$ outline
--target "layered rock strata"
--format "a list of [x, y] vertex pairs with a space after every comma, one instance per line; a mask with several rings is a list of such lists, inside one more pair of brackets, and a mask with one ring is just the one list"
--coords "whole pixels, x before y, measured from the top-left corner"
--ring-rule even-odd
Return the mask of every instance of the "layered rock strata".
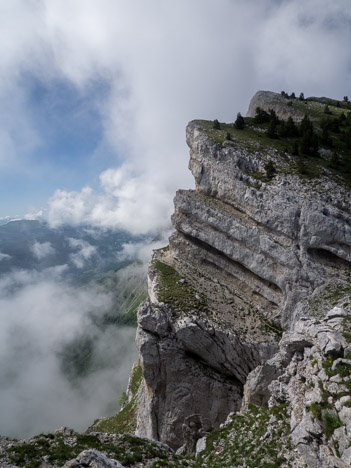
[[261, 406], [265, 404], [272, 407], [283, 402], [289, 405], [291, 442], [297, 448], [308, 467], [347, 467], [351, 465], [351, 358], [351, 342], [344, 337], [350, 338], [351, 310], [348, 304], [346, 309], [336, 306], [321, 320], [304, 317], [297, 321], [292, 331], [284, 333], [280, 345], [279, 352], [264, 364], [259, 366], [249, 374], [245, 387], [242, 411], [245, 411], [251, 403]]
[[[272, 148], [264, 149], [255, 140], [245, 141], [234, 137], [229, 141], [217, 142], [205, 122], [195, 120], [187, 126], [187, 142], [190, 148], [190, 168], [195, 178], [196, 190], [179, 190], [175, 198], [175, 212], [172, 218], [175, 232], [170, 238], [169, 249], [155, 252], [149, 271], [149, 301], [139, 309], [137, 339], [143, 373], [143, 382], [139, 392], [139, 405], [137, 421], [137, 434], [163, 441], [175, 449], [181, 448], [193, 451], [197, 440], [222, 424], [229, 413], [240, 410], [247, 376], [270, 364], [270, 360], [277, 352], [282, 330], [293, 330], [303, 315], [324, 315], [324, 307], [310, 308], [327, 287], [345, 288], [351, 263], [351, 196], [340, 184], [323, 175], [315, 182], [301, 178], [291, 171], [291, 156]], [[255, 404], [266, 405], [270, 397], [267, 393], [267, 378], [254, 373], [259, 388], [251, 399]], [[279, 169], [273, 179], [257, 176], [265, 173], [265, 166], [270, 160]], [[280, 376], [281, 369], [273, 366], [269, 377], [272, 381]], [[303, 335], [299, 347], [312, 346], [312, 342]], [[250, 108], [263, 100], [263, 96], [256, 96]]]

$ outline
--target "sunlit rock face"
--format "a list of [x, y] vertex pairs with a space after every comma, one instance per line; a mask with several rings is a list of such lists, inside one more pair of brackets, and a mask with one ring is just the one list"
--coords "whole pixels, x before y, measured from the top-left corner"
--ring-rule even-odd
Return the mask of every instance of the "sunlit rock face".
[[[217, 142], [200, 121], [194, 121], [187, 126], [187, 142], [190, 149], [190, 169], [196, 181], [196, 190], [179, 190], [174, 198], [175, 210], [172, 220], [175, 231], [169, 242], [169, 249], [155, 252], [149, 270], [149, 295], [151, 302], [139, 308], [137, 341], [144, 378], [139, 394], [137, 433], [168, 443], [172, 448], [193, 451], [197, 440], [224, 422], [227, 415], [240, 409], [247, 375], [258, 366], [262, 366], [277, 353], [282, 331], [292, 329], [302, 316], [312, 314], [311, 304], [327, 284], [345, 284], [351, 262], [351, 199], [349, 191], [325, 175], [315, 180], [300, 178], [292, 169], [292, 157], [273, 148], [264, 149], [257, 141], [243, 141], [234, 137], [229, 141]], [[268, 109], [269, 94], [254, 96], [250, 109], [259, 104]], [[269, 160], [279, 169], [273, 178], [256, 177], [265, 173]], [[270, 396], [264, 384], [256, 399], [266, 404]], [[273, 368], [270, 382], [284, 371]], [[281, 116], [287, 117], [281, 109]]]
[[[282, 325], [287, 326], [293, 321], [296, 302], [310, 294], [328, 279], [342, 275], [342, 267], [351, 266], [351, 193], [327, 178], [309, 183], [305, 180], [291, 174], [280, 174], [268, 183], [261, 183], [259, 188], [253, 186], [252, 174], [264, 171], [264, 164], [269, 160], [276, 162], [279, 157], [274, 151], [267, 154], [251, 149], [236, 147], [235, 142], [221, 149], [193, 122], [187, 126], [187, 141], [190, 148], [190, 168], [196, 180], [196, 191], [179, 191], [175, 199], [175, 213], [172, 220], [178, 232], [204, 251], [203, 257], [208, 259], [208, 250], [228, 264], [229, 283], [234, 291], [238, 291], [238, 279], [259, 298], [254, 302], [273, 318], [276, 314], [281, 315]], [[182, 256], [182, 248], [176, 247], [178, 258]], [[196, 255], [196, 261], [201, 262], [199, 251]]]

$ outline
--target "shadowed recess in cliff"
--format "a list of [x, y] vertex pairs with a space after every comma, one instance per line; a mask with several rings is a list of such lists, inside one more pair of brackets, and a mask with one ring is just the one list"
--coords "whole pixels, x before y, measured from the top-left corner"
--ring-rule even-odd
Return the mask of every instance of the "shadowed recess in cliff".
[[337, 268], [344, 267], [351, 267], [351, 262], [333, 253], [328, 250], [321, 248], [308, 248], [307, 251], [311, 258], [315, 261], [317, 261], [326, 266], [331, 267]]
[[[261, 283], [264, 287], [272, 290], [278, 297], [284, 295], [281, 289], [278, 285], [271, 281], [261, 277], [245, 266], [239, 262], [235, 261], [219, 250], [203, 241], [197, 238], [188, 235], [183, 233], [184, 237], [190, 242], [196, 246], [199, 247], [209, 253], [214, 257], [218, 257], [233, 268], [227, 271], [230, 274], [235, 277], [234, 271], [237, 270], [249, 277], [257, 283]], [[208, 261], [208, 259], [203, 259]]]

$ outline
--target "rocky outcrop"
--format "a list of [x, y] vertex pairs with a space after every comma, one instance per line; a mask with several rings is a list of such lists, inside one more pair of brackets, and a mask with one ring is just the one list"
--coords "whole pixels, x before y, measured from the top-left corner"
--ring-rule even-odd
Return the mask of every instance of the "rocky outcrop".
[[210, 327], [195, 316], [172, 320], [170, 307], [162, 303], [146, 303], [140, 308], [138, 316], [139, 325], [137, 336], [137, 344], [142, 361], [144, 385], [139, 407], [137, 434], [163, 441], [176, 450], [185, 443], [195, 444], [197, 439], [219, 426], [226, 418], [229, 413], [240, 409], [242, 388], [248, 374], [260, 361], [257, 350], [241, 343], [235, 335]]
[[278, 353], [271, 359], [250, 373], [245, 386], [243, 412], [252, 403], [272, 407], [283, 402], [289, 404], [291, 442], [297, 449], [308, 467], [343, 467], [350, 466], [351, 426], [351, 411], [349, 407], [351, 403], [350, 387], [351, 377], [351, 360], [342, 358], [350, 355], [351, 344], [343, 335], [348, 336], [351, 320], [351, 310], [348, 305], [348, 310], [336, 307], [322, 320], [311, 319], [306, 317], [299, 320], [292, 331], [284, 333]]
[[36, 467], [55, 468], [59, 467], [70, 468], [122, 468], [126, 466], [131, 468], [164, 466], [167, 459], [167, 466], [173, 467], [184, 466], [183, 462], [190, 466], [192, 464], [177, 455], [166, 445], [146, 438], [139, 438], [130, 434], [121, 434], [94, 432], [87, 434], [80, 434], [71, 429], [64, 427], [52, 433], [46, 433], [29, 439], [19, 440], [8, 439], [0, 436], [0, 464], [2, 468]]
[[305, 106], [303, 101], [288, 98], [276, 93], [268, 91], [258, 91], [250, 101], [249, 108], [246, 115], [253, 118], [256, 114], [256, 109], [260, 108], [268, 112], [272, 109], [280, 119], [286, 120], [291, 117], [297, 122], [302, 120], [305, 114]]
[[[241, 406], [247, 409], [249, 403], [265, 407], [272, 398], [271, 385], [283, 377], [291, 364], [308, 349], [318, 346], [324, 356], [343, 359], [347, 344], [328, 322], [318, 323], [325, 312], [319, 297], [334, 288], [346, 292], [348, 285], [348, 272], [351, 265], [351, 196], [338, 182], [322, 174], [316, 183], [307, 181], [292, 171], [292, 157], [273, 148], [263, 150], [257, 141], [236, 139], [219, 141], [205, 122], [195, 121], [187, 126], [187, 142], [190, 148], [189, 167], [195, 178], [196, 190], [178, 190], [174, 201], [175, 210], [172, 220], [176, 232], [170, 237], [169, 248], [155, 252], [149, 270], [149, 297], [152, 303], [146, 303], [139, 309], [137, 339], [143, 378], [139, 393], [137, 433], [165, 442], [174, 449], [195, 451], [196, 441], [225, 422], [228, 414], [237, 412]], [[257, 93], [249, 107], [273, 108], [284, 119], [293, 112], [286, 104], [286, 99], [277, 94]], [[280, 169], [275, 177], [265, 177], [265, 167], [268, 161]], [[277, 352], [282, 330], [289, 331], [290, 335], [284, 335]], [[302, 317], [313, 315], [317, 318], [303, 321]], [[295, 121], [303, 117], [295, 113]]]
[[77, 458], [66, 463], [65, 462], [64, 468], [126, 468], [115, 460], [111, 459], [107, 457], [102, 453], [95, 449], [89, 449], [80, 453]]
[[255, 180], [251, 175], [263, 171], [266, 160], [278, 161], [278, 156], [273, 152], [266, 154], [231, 145], [221, 149], [194, 121], [187, 127], [187, 141], [190, 148], [190, 168], [196, 180], [196, 192], [178, 192], [175, 201], [174, 227], [184, 236], [195, 244], [202, 242], [206, 257], [209, 249], [215, 252], [217, 258], [225, 259], [232, 267], [228, 271], [233, 290], [239, 291], [237, 279], [253, 292], [258, 299], [254, 302], [272, 318], [281, 313], [282, 325], [287, 328], [293, 321], [297, 302], [306, 297], [328, 280], [342, 276], [341, 271], [343, 267], [351, 266], [351, 238], [350, 193], [326, 178], [315, 185], [307, 184], [300, 178], [291, 174], [280, 174], [274, 181], [253, 187]]

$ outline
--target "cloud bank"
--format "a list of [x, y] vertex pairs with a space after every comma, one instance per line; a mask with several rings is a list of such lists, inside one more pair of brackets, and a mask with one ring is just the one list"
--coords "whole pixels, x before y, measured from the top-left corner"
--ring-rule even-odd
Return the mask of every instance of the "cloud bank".
[[327, 95], [338, 98], [350, 93], [350, 79], [351, 49], [344, 46], [351, 41], [351, 3], [347, 0], [265, 0], [177, 1], [151, 0], [147, 2], [132, 2], [125, 0], [74, 0], [67, 5], [58, 0], [14, 0], [0, 5], [0, 56], [1, 148], [0, 163], [5, 168], [22, 167], [30, 172], [31, 151], [46, 137], [33, 127], [24, 76], [29, 74], [45, 84], [60, 79], [71, 84], [82, 96], [101, 82], [108, 83], [106, 94], [97, 104], [99, 123], [102, 127], [102, 138], [93, 157], [99, 158], [107, 147], [116, 153], [116, 165], [100, 174], [100, 186], [95, 189], [88, 187], [72, 191], [59, 186], [48, 202], [48, 219], [53, 226], [66, 222], [77, 224], [87, 222], [98, 226], [123, 227], [135, 233], [146, 233], [166, 226], [172, 209], [172, 198], [177, 188], [192, 186], [192, 179], [186, 168], [188, 156], [184, 140], [184, 128], [189, 119], [200, 118], [232, 121], [238, 111], [245, 113], [250, 97], [259, 89], [302, 91], [307, 95]]
[[12, 258], [9, 256], [11, 255], [6, 254], [0, 252], [0, 262], [4, 260]]
[[36, 242], [32, 245], [31, 250], [32, 253], [36, 259], [40, 260], [48, 256], [48, 255], [52, 255], [55, 253], [55, 249], [53, 247], [50, 242], [46, 242], [42, 243], [38, 242]]
[[[90, 284], [89, 288], [74, 288], [64, 283], [62, 277], [65, 270], [63, 266], [48, 269], [39, 272], [29, 271], [13, 272], [0, 280], [0, 305], [2, 324], [0, 331], [0, 373], [2, 377], [0, 384], [0, 434], [15, 437], [25, 437], [44, 431], [53, 431], [64, 424], [82, 431], [97, 418], [117, 410], [117, 399], [124, 389], [133, 360], [137, 357], [134, 342], [135, 328], [112, 327], [102, 330], [96, 327], [94, 317], [100, 316], [111, 306], [112, 294]], [[105, 367], [97, 367], [95, 371], [73, 383], [69, 381], [63, 371], [60, 356], [66, 345], [83, 336], [94, 338], [94, 361], [108, 363]], [[108, 406], [114, 401], [115, 405]]]
[[82, 268], [87, 260], [96, 255], [97, 249], [96, 247], [89, 244], [88, 242], [81, 239], [71, 238], [67, 238], [70, 247], [72, 247], [78, 251], [70, 255], [70, 259], [74, 264], [78, 268]]

